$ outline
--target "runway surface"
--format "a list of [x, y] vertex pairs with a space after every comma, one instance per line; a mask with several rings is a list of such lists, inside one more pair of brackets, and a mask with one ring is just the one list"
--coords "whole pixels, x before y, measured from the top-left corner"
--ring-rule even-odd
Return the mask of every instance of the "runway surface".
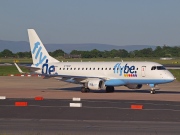
[[[117, 135], [121, 134], [132, 135], [158, 135], [180, 135], [180, 96], [179, 81], [164, 85], [160, 85], [161, 89], [155, 95], [149, 94], [149, 86], [143, 86], [142, 90], [129, 90], [124, 87], [117, 87], [115, 93], [105, 93], [105, 91], [92, 91], [89, 93], [81, 93], [79, 90], [78, 85], [61, 82], [53, 79], [46, 79], [29, 77], [0, 77], [1, 85], [0, 90], [1, 96], [7, 96], [6, 100], [0, 100], [0, 134], [28, 134], [34, 135], [38, 134], [77, 135], [82, 135], [86, 134], [93, 135], [110, 135], [108, 134]], [[15, 106], [15, 102], [19, 102], [21, 101], [29, 103], [24, 107], [19, 107]], [[70, 103], [81, 103], [83, 107], [70, 107]], [[143, 107], [141, 110], [137, 109], [131, 109], [131, 105], [142, 105]], [[33, 98], [37, 96], [43, 96], [45, 100], [39, 101], [35, 101]], [[81, 101], [72, 101], [73, 96], [81, 98]]]
[[113, 93], [106, 93], [104, 89], [99, 91], [93, 90], [89, 93], [81, 93], [80, 90], [80, 85], [76, 84], [73, 84], [55, 80], [56, 79], [44, 79], [37, 77], [17, 77], [13, 76], [15, 77], [0, 77], [0, 88], [1, 96], [5, 96], [8, 98], [33, 98], [36, 96], [43, 96], [44, 98], [51, 99], [70, 99], [73, 97], [79, 97], [83, 99], [97, 99], [118, 100], [147, 100], [168, 101], [180, 101], [180, 83], [176, 81], [172, 83], [166, 84], [158, 85], [159, 90], [156, 91], [156, 94], [149, 94], [150, 92], [150, 87], [146, 85], [145, 85], [140, 89], [135, 90], [131, 90], [123, 86], [119, 87], [115, 87], [115, 92]]

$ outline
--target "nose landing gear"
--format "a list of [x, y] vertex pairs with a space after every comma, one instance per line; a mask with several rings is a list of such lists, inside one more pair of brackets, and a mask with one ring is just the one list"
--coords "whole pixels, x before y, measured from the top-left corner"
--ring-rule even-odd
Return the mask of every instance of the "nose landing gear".
[[150, 92], [151, 94], [155, 94], [155, 88], [151, 88]]
[[159, 89], [154, 87], [158, 86], [154, 84], [149, 84], [150, 88], [151, 86], [150, 94], [155, 94], [157, 92], [155, 91]]

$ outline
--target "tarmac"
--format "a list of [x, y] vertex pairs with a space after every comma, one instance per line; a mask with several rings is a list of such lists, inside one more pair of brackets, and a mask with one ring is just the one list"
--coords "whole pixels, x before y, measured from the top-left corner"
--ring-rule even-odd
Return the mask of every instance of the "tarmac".
[[84, 99], [96, 99], [117, 100], [146, 100], [167, 101], [180, 101], [180, 82], [175, 81], [171, 83], [158, 85], [159, 90], [156, 91], [156, 94], [150, 94], [150, 87], [146, 85], [142, 85], [144, 86], [140, 89], [136, 90], [127, 89], [129, 88], [123, 86], [117, 87], [115, 87], [115, 92], [113, 93], [106, 93], [105, 90], [93, 90], [88, 93], [81, 93], [80, 90], [80, 85], [59, 81], [52, 78], [50, 79], [44, 79], [41, 77], [35, 77], [7, 76], [5, 77], [0, 77], [0, 90], [1, 94], [0, 96], [5, 96], [8, 98], [33, 98], [37, 96], [41, 96], [47, 99], [71, 99], [74, 97], [78, 97]]
[[[0, 134], [35, 135], [39, 134], [44, 135], [44, 134], [63, 135], [107, 135], [111, 134], [114, 135], [124, 134], [129, 135], [170, 135], [179, 135], [180, 133], [180, 83], [176, 81], [172, 82], [173, 83], [159, 85], [160, 90], [157, 90], [156, 94], [150, 94], [149, 86], [145, 85], [139, 90], [131, 90], [123, 86], [121, 87], [116, 87], [114, 93], [106, 93], [105, 90], [96, 91], [92, 91], [88, 93], [81, 93], [79, 84], [72, 84], [55, 80], [56, 79], [44, 79], [41, 77], [7, 77], [0, 77], [0, 96], [5, 96], [6, 100], [0, 100]], [[27, 106], [16, 106], [16, 102], [26, 102]], [[80, 104], [80, 107], [72, 107], [70, 103]], [[37, 97], [43, 97], [43, 100], [38, 101], [33, 98]], [[72, 101], [73, 97], [79, 98], [79, 101]], [[142, 108], [132, 108], [132, 106], [139, 106]]]

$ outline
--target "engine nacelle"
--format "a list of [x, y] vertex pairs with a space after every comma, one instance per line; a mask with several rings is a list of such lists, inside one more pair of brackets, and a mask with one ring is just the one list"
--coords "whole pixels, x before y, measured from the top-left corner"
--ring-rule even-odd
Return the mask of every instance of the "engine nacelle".
[[92, 90], [99, 90], [103, 88], [104, 86], [104, 81], [100, 79], [91, 79], [93, 80], [89, 80], [88, 83], [88, 88]]
[[128, 85], [124, 85], [130, 89], [138, 89], [142, 88], [142, 84], [126, 84]]

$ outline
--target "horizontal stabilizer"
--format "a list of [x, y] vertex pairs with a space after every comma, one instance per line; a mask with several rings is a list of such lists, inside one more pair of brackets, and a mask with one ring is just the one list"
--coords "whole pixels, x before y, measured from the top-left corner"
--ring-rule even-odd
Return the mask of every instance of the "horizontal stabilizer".
[[42, 68], [28, 66], [25, 66], [25, 68], [29, 69], [31, 71], [36, 71], [41, 69]]

